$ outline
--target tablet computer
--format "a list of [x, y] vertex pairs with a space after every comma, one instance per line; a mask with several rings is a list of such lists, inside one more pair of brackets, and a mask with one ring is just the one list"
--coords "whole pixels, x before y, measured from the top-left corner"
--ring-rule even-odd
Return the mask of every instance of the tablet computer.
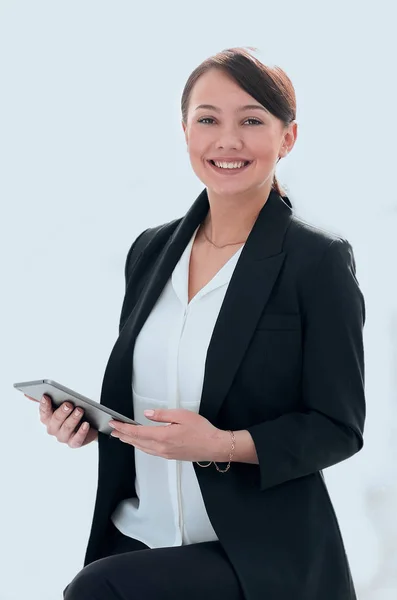
[[90, 426], [105, 434], [109, 435], [114, 430], [108, 425], [109, 421], [113, 419], [125, 423], [137, 425], [142, 425], [115, 411], [76, 392], [50, 379], [43, 379], [34, 381], [22, 382], [13, 384], [15, 388], [39, 402], [44, 394], [50, 395], [54, 407], [59, 407], [64, 401], [70, 401], [74, 406], [84, 409], [84, 420], [88, 421]]

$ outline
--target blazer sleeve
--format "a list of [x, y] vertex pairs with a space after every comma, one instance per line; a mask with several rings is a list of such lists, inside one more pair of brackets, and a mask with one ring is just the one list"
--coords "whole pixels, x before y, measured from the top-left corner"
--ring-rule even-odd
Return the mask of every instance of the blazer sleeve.
[[302, 410], [285, 414], [278, 418], [258, 424], [248, 428], [255, 445], [259, 462], [261, 491], [284, 482], [311, 474], [349, 458], [362, 448], [365, 417], [363, 329], [365, 321], [365, 303], [356, 278], [354, 254], [351, 245], [346, 240], [336, 239], [330, 243], [321, 260], [308, 298], [304, 302], [302, 353]]

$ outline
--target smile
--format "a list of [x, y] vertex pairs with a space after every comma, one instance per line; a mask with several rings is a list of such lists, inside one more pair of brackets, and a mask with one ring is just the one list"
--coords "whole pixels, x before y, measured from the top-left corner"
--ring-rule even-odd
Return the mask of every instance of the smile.
[[217, 167], [213, 161], [209, 160], [207, 161], [211, 168], [219, 174], [225, 175], [228, 176], [235, 175], [244, 171], [252, 164], [252, 161], [247, 163], [247, 164], [239, 168], [227, 168]]

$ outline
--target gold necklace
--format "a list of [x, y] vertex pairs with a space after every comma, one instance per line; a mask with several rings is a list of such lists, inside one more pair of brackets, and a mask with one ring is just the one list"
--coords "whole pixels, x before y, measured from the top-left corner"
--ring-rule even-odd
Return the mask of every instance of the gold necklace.
[[204, 228], [203, 227], [203, 232], [206, 239], [214, 246], [219, 249], [228, 246], [232, 245], [236, 245], [247, 242], [246, 241], [246, 240], [238, 242], [226, 244], [219, 246], [212, 242], [208, 237]]

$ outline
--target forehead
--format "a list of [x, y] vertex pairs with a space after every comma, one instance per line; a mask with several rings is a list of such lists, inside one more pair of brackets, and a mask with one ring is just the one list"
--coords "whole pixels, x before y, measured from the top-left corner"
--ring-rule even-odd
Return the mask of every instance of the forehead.
[[194, 110], [196, 106], [203, 103], [216, 105], [222, 107], [233, 106], [237, 104], [242, 104], [257, 103], [255, 99], [238, 85], [232, 78], [222, 71], [218, 69], [212, 69], [199, 77], [194, 86], [191, 95], [191, 106]]

